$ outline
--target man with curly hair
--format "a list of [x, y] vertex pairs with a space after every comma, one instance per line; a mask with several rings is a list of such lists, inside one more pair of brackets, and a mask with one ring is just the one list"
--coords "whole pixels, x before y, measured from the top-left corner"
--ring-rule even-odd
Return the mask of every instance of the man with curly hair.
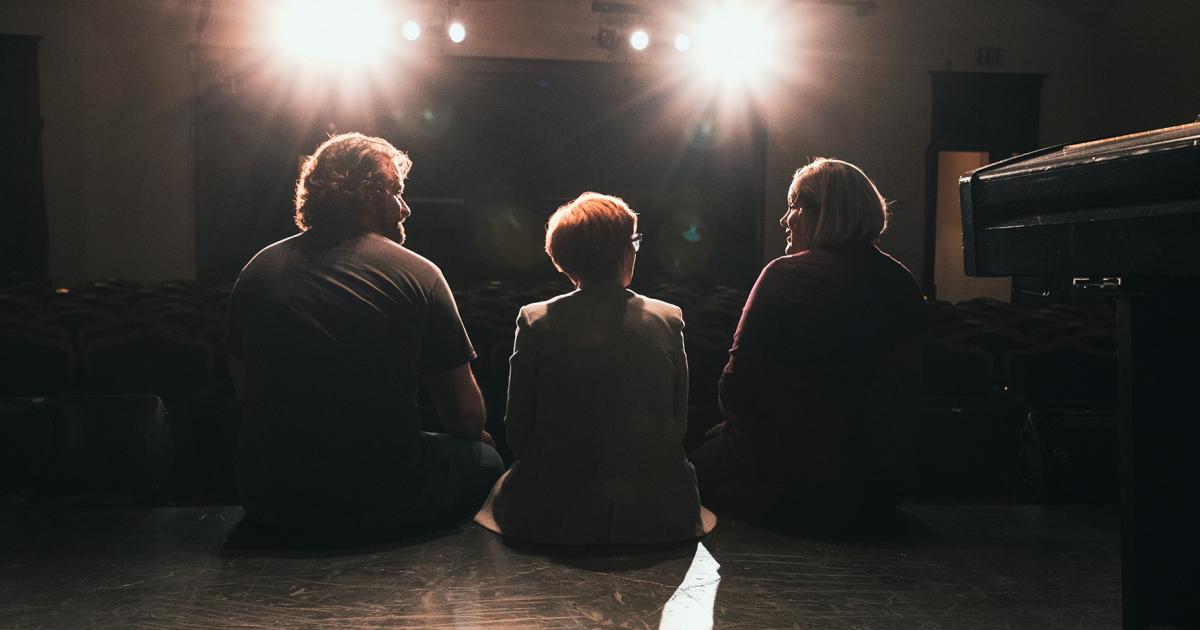
[[[385, 140], [351, 132], [329, 138], [304, 162], [296, 188], [295, 221], [302, 232], [262, 249], [241, 271], [230, 301], [226, 333], [231, 369], [244, 412], [237, 475], [243, 502], [250, 519], [284, 533], [311, 534], [424, 531], [471, 515], [504, 468], [484, 428], [484, 402], [468, 364], [475, 356], [448, 285], [437, 265], [403, 247], [404, 222], [411, 213], [402, 196], [411, 160]], [[447, 434], [422, 432], [417, 403], [418, 384], [427, 389]]]

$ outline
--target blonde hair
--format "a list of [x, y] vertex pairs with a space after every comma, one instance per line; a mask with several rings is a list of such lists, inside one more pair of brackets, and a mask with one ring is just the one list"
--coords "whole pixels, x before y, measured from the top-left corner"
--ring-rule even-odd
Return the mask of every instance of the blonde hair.
[[621, 198], [592, 192], [585, 192], [574, 200], [558, 208], [548, 220], [545, 239], [545, 250], [558, 270], [577, 282], [581, 280], [592, 281], [613, 278], [619, 273], [622, 260], [637, 224], [637, 216]]
[[876, 242], [886, 229], [888, 221], [888, 205], [876, 186], [859, 167], [844, 161], [818, 157], [795, 172], [788, 194], [788, 206], [801, 208], [799, 229], [793, 233], [793, 240], [798, 249], [807, 249], [829, 247], [848, 242]]

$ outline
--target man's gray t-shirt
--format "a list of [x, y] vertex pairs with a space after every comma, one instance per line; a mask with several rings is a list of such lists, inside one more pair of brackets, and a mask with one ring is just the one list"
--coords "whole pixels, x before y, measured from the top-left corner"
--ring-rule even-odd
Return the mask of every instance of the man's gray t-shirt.
[[417, 404], [418, 374], [446, 372], [476, 357], [444, 277], [433, 263], [376, 233], [335, 239], [312, 230], [270, 245], [255, 256], [241, 272], [230, 299], [226, 335], [228, 352], [242, 361], [246, 369], [248, 397], [244, 402], [238, 466], [238, 484], [248, 508], [289, 511], [301, 504], [323, 503], [325, 509], [351, 509], [377, 501], [384, 496], [401, 497], [416, 491], [421, 476], [420, 419]]

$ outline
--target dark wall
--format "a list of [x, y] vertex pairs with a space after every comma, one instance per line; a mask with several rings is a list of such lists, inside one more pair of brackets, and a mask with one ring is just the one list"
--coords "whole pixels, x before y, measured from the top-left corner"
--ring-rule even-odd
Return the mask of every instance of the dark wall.
[[45, 277], [47, 269], [47, 239], [46, 210], [43, 188], [41, 144], [42, 121], [39, 102], [38, 61], [38, 36], [0, 35], [0, 116], [0, 197], [0, 214], [3, 218], [3, 227], [0, 231], [0, 273], [16, 271]]

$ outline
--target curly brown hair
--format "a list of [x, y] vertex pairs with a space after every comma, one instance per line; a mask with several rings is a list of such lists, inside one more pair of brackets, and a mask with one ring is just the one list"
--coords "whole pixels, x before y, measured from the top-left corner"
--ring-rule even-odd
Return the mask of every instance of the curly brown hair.
[[354, 132], [332, 136], [317, 147], [316, 151], [304, 161], [297, 181], [295, 195], [295, 223], [303, 231], [322, 225], [361, 229], [367, 226], [366, 206], [363, 202], [364, 193], [373, 186], [402, 190], [404, 182], [412, 165], [411, 159], [384, 139]]

